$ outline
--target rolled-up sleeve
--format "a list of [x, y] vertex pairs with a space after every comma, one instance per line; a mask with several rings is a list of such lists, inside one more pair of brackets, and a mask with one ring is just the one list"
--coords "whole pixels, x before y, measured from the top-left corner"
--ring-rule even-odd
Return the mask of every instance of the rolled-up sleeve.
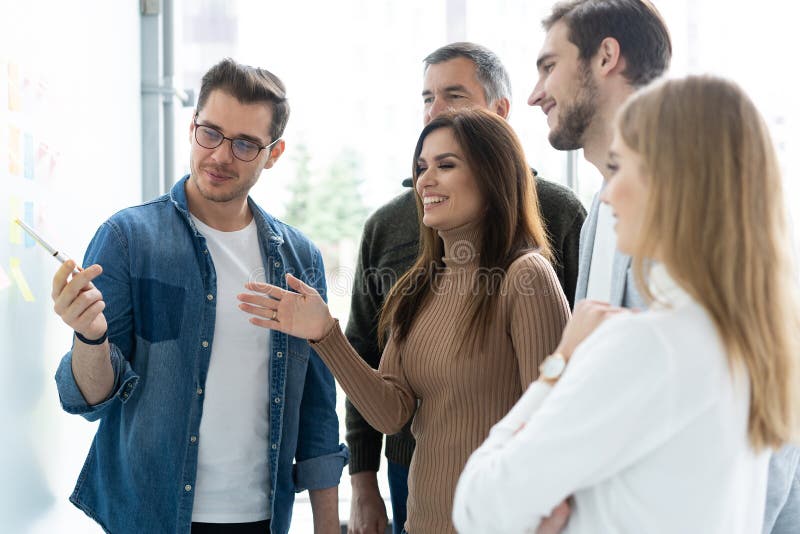
[[115, 345], [110, 344], [110, 356], [115, 378], [113, 392], [108, 399], [97, 405], [89, 405], [80, 391], [72, 371], [72, 351], [68, 352], [62, 360], [56, 372], [55, 378], [62, 407], [68, 413], [80, 415], [90, 421], [94, 421], [102, 417], [107, 410], [116, 402], [124, 403], [128, 400], [138, 384], [139, 377], [134, 371]]
[[347, 447], [340, 443], [338, 451], [306, 460], [296, 462], [294, 469], [295, 491], [300, 492], [307, 489], [311, 490], [328, 488], [338, 485], [340, 480], [343, 469], [347, 463], [349, 458]]

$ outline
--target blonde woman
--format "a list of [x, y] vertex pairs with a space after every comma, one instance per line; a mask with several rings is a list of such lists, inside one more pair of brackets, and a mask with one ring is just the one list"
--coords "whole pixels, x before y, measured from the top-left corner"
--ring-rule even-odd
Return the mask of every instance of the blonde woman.
[[796, 281], [778, 163], [764, 122], [750, 100], [732, 83], [709, 76], [663, 82], [636, 95], [621, 109], [608, 163], [614, 175], [601, 197], [614, 211], [619, 249], [633, 256], [635, 277], [651, 305], [644, 313], [626, 313], [586, 300], [578, 306], [555, 354], [544, 361], [542, 374], [470, 459], [458, 483], [453, 520], [460, 533], [521, 532], [533, 527], [560, 501], [571, 494], [575, 502], [566, 533], [608, 532], [738, 534], [762, 532], [769, 451], [794, 438], [798, 420], [798, 365], [800, 325]]

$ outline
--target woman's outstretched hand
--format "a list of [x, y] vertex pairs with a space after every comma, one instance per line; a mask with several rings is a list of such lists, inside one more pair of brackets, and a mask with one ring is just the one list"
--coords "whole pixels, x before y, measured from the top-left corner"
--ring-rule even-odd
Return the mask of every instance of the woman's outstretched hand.
[[243, 293], [236, 296], [241, 302], [238, 307], [253, 316], [248, 320], [253, 324], [266, 328], [277, 330], [293, 336], [313, 340], [319, 340], [330, 330], [334, 322], [327, 305], [317, 291], [292, 275], [286, 274], [287, 285], [296, 292], [286, 290], [270, 284], [251, 282], [245, 284], [245, 288], [256, 293]]

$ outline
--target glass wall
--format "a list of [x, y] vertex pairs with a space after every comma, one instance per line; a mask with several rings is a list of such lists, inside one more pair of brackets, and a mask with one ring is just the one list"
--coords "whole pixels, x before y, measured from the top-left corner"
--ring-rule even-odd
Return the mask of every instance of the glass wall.
[[0, 3], [0, 270], [0, 508], [0, 531], [9, 533], [100, 532], [99, 528], [68, 501], [97, 425], [66, 414], [60, 408], [53, 377], [61, 358], [70, 346], [72, 333], [53, 312], [50, 283], [59, 264], [12, 222], [17, 216], [33, 227], [61, 251], [79, 261], [98, 225], [116, 211], [141, 201], [141, 154], [139, 50], [139, 16], [137, 3], [115, 3], [93, 0], [81, 3], [78, 10], [73, 3], [35, 0]]

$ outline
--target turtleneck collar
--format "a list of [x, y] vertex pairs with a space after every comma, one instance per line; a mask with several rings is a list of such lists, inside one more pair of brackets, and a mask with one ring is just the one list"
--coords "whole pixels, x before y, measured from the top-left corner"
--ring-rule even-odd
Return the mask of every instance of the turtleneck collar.
[[452, 268], [459, 267], [477, 267], [479, 264], [480, 257], [479, 251], [483, 233], [483, 218], [451, 229], [438, 231], [438, 235], [442, 238], [444, 246], [444, 254], [443, 261], [446, 267]]

